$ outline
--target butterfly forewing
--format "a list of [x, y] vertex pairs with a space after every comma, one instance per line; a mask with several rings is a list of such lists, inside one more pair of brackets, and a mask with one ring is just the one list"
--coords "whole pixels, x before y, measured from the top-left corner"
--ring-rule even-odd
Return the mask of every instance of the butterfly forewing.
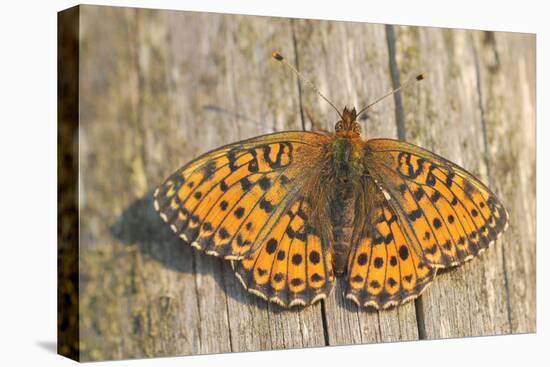
[[322, 152], [319, 134], [302, 132], [281, 132], [258, 137], [226, 146], [207, 153], [186, 165], [169, 177], [154, 193], [154, 204], [161, 216], [180, 237], [197, 248], [210, 254], [230, 259], [243, 258], [255, 245], [259, 245], [261, 238], [271, 231], [275, 221], [287, 203], [293, 201], [304, 182], [318, 165]]
[[377, 139], [366, 142], [365, 161], [367, 168], [379, 187], [385, 192], [389, 204], [398, 216], [403, 231], [415, 250], [427, 264], [433, 267], [445, 267], [458, 265], [471, 258], [491, 245], [505, 229], [508, 222], [507, 213], [494, 194], [476, 178], [465, 170], [435, 154], [408, 143], [387, 139]]

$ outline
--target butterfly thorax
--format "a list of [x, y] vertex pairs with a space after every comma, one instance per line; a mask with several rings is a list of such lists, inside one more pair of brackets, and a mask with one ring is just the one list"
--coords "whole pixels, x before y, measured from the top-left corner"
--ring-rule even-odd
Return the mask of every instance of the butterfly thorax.
[[363, 143], [360, 137], [360, 133], [361, 129], [356, 120], [357, 115], [355, 108], [349, 110], [345, 107], [341, 115], [341, 119], [335, 124], [335, 137], [332, 146], [332, 161], [336, 177], [340, 182], [347, 181], [361, 172], [362, 150]]
[[358, 176], [361, 171], [362, 154], [361, 149], [361, 142], [359, 137], [339, 136], [337, 135], [332, 145], [332, 161], [334, 172], [338, 182], [346, 182]]

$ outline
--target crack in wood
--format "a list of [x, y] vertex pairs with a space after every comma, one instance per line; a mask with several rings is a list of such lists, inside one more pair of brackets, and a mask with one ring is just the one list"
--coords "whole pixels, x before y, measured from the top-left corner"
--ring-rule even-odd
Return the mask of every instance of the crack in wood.
[[[298, 50], [297, 41], [297, 37], [295, 31], [295, 20], [290, 18], [291, 30], [292, 42], [295, 60], [295, 66], [297, 70], [300, 70]], [[296, 77], [297, 83], [298, 93], [299, 109], [302, 128], [305, 132], [306, 128], [305, 123], [304, 109], [302, 99], [302, 87], [300, 79]]]
[[[472, 48], [474, 59], [477, 92], [478, 96], [478, 106], [480, 113], [484, 150], [484, 160], [486, 167], [489, 187], [492, 187], [494, 180], [492, 173], [490, 161], [490, 155], [488, 137], [486, 112], [483, 102], [483, 96], [481, 76], [481, 70], [479, 54], [472, 34], [470, 38], [472, 44]], [[512, 309], [510, 295], [510, 289], [507, 269], [506, 256], [506, 247], [502, 246], [502, 252], [501, 252], [504, 281], [506, 296], [506, 303], [509, 331], [512, 332]], [[496, 42], [493, 37], [493, 41], [491, 44], [496, 55]]]
[[[321, 300], [321, 305], [320, 309], [323, 331], [324, 345], [330, 345], [329, 334], [325, 304], [325, 300]], [[290, 19], [290, 25], [292, 41], [293, 48], [295, 60], [295, 66], [297, 70], [300, 70], [299, 62], [298, 45], [294, 19]], [[298, 96], [300, 116], [302, 128], [306, 132], [305, 117], [304, 108], [302, 98], [302, 88], [300, 79], [296, 78], [297, 80]], [[303, 337], [303, 332], [301, 327], [300, 329], [302, 332], [302, 339]], [[303, 342], [305, 346], [305, 341], [303, 341]]]
[[[400, 72], [397, 64], [395, 31], [393, 25], [385, 25], [387, 44], [388, 46], [389, 62], [392, 84], [394, 89], [400, 87]], [[405, 141], [406, 137], [405, 114], [401, 95], [401, 91], [394, 92], [395, 113], [398, 138]], [[418, 335], [420, 340], [425, 339], [427, 334], [421, 297], [417, 297], [414, 301]]]
[[199, 341], [199, 346], [198, 350], [202, 350], [203, 343], [202, 342], [202, 326], [201, 328], [203, 317], [202, 319], [201, 312], [200, 301], [199, 286], [197, 277], [198, 275], [196, 263], [196, 257], [197, 255], [194, 251], [191, 257], [192, 267], [192, 268], [194, 276], [193, 276], [195, 288], [195, 299], [197, 306], [198, 318], [200, 322], [199, 323], [198, 329]]
[[[392, 84], [394, 89], [398, 88], [401, 84], [400, 79], [400, 75], [397, 63], [396, 54], [396, 39], [393, 25], [385, 25], [387, 44], [388, 46], [389, 62]], [[405, 117], [402, 100], [401, 91], [397, 91], [393, 95], [395, 106], [395, 115], [397, 127], [397, 133], [400, 140], [406, 140]]]

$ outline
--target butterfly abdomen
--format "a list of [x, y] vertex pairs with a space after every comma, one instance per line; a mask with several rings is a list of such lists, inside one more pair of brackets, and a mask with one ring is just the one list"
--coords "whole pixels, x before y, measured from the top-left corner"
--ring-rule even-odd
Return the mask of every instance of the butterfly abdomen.
[[333, 261], [334, 271], [337, 275], [341, 275], [345, 273], [350, 250], [354, 223], [354, 202], [353, 187], [350, 183], [340, 187], [331, 204], [331, 217], [333, 228]]

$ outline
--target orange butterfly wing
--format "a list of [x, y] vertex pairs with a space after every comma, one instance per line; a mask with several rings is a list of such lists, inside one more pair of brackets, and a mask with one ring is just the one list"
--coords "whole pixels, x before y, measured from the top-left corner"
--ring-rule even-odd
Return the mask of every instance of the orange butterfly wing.
[[330, 225], [319, 226], [312, 213], [313, 199], [319, 200], [302, 192], [280, 216], [269, 235], [264, 240], [260, 248], [241, 261], [232, 263], [237, 276], [248, 291], [270, 301], [285, 307], [290, 307], [299, 305], [304, 306], [315, 302], [326, 297], [331, 291], [334, 280], [334, 275], [332, 265], [332, 255], [327, 238], [330, 231]]
[[206, 153], [178, 170], [154, 191], [154, 205], [163, 220], [168, 223], [173, 231], [192, 246], [209, 254], [229, 259], [240, 259], [261, 243], [261, 239], [272, 230], [281, 213], [296, 197], [304, 182], [319, 164], [323, 148], [322, 141], [326, 136], [315, 133], [298, 131], [274, 133], [257, 137], [225, 146]]
[[346, 293], [346, 297], [360, 306], [380, 308], [386, 308], [404, 303], [417, 297], [429, 285], [436, 275], [436, 270], [428, 266], [415, 251], [413, 246], [406, 236], [398, 217], [395, 212], [390, 206], [383, 192], [371, 177], [366, 177], [363, 182], [363, 190], [357, 197], [358, 210], [366, 215], [357, 221], [355, 243], [349, 256], [348, 265], [348, 285]]
[[[331, 193], [338, 189], [324, 183], [321, 177], [323, 166], [330, 163], [331, 143], [335, 136], [300, 131], [269, 134], [222, 147], [205, 154], [174, 173], [154, 192], [154, 204], [161, 217], [181, 238], [209, 254], [233, 260], [232, 264], [238, 278], [250, 292], [286, 307], [310, 304], [327, 296], [334, 283], [331, 221], [328, 215]], [[435, 277], [436, 268], [459, 265], [487, 248], [507, 227], [508, 215], [496, 197], [478, 180], [465, 170], [435, 154], [408, 143], [387, 139], [376, 139], [365, 142], [363, 165], [367, 174], [362, 177], [356, 195], [356, 211], [355, 226], [348, 262], [348, 288], [346, 296], [360, 305], [384, 308], [403, 303], [418, 296]]]
[[[333, 283], [332, 259], [326, 239], [330, 224], [319, 231], [319, 221], [312, 218], [312, 208], [313, 190], [319, 182], [319, 175], [331, 137], [327, 135], [300, 131], [275, 133], [232, 144], [209, 152], [186, 165], [169, 177], [154, 193], [154, 204], [164, 221], [184, 240], [196, 248], [212, 255], [234, 260], [232, 264], [238, 278], [250, 292], [287, 307], [312, 303], [327, 295]], [[317, 195], [315, 205], [326, 206]], [[326, 217], [322, 220], [325, 224], [330, 222]]]
[[388, 139], [374, 139], [366, 142], [364, 150], [364, 164], [369, 176], [363, 179], [364, 195], [357, 198], [360, 209], [367, 217], [360, 218], [356, 229], [357, 233], [348, 263], [348, 290], [346, 296], [359, 305], [385, 308], [404, 303], [419, 296], [435, 277], [436, 269], [458, 265], [470, 259], [484, 250], [496, 240], [508, 225], [508, 214], [493, 193], [475, 177], [459, 166], [433, 153], [406, 142]]
[[365, 149], [365, 163], [374, 180], [388, 200], [389, 205], [397, 215], [403, 231], [418, 255], [431, 267], [447, 267], [461, 264], [484, 250], [494, 242], [506, 228], [508, 224], [508, 214], [496, 197], [487, 187], [471, 174], [457, 165], [433, 153], [411, 144], [391, 139], [376, 139], [367, 141]]

